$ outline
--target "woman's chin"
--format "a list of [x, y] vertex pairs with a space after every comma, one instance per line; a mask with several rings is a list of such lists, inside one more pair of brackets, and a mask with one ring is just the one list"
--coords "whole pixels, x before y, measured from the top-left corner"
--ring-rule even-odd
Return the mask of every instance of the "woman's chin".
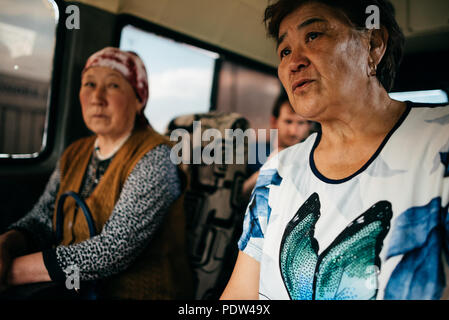
[[111, 133], [111, 128], [105, 126], [99, 125], [91, 125], [87, 127], [89, 128], [89, 130], [98, 135], [107, 135]]
[[293, 107], [296, 113], [303, 118], [308, 120], [315, 121], [322, 111], [320, 105], [320, 104], [314, 102], [302, 101], [294, 104]]

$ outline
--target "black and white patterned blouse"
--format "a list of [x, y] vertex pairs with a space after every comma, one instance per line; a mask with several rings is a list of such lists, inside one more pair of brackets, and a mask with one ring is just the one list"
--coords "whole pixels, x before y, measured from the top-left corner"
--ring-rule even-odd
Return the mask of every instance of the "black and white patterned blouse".
[[[52, 281], [65, 281], [64, 269], [75, 266], [79, 268], [80, 280], [93, 280], [107, 277], [125, 270], [142, 251], [152, 239], [170, 205], [181, 195], [181, 185], [176, 166], [170, 160], [170, 148], [164, 145], [160, 145], [150, 151], [140, 159], [125, 182], [119, 198], [109, 219], [104, 226], [100, 234], [80, 243], [52, 248], [54, 237], [52, 226], [52, 219], [54, 212], [56, 198], [60, 183], [60, 169], [58, 164], [51, 176], [44, 192], [34, 207], [28, 214], [8, 228], [24, 231], [38, 250], [43, 250], [44, 261]], [[106, 160], [101, 161], [93, 155], [83, 181], [83, 186], [80, 193], [84, 197], [88, 196], [99, 182], [94, 180], [101, 177], [110, 161]]]

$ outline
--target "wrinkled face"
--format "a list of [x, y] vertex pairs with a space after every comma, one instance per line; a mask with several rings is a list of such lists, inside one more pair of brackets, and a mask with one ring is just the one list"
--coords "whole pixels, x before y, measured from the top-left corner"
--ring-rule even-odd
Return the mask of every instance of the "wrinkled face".
[[133, 128], [136, 115], [142, 108], [130, 83], [118, 72], [109, 68], [103, 67], [92, 67], [83, 74], [80, 92], [79, 94], [82, 110], [83, 118], [88, 128], [96, 134], [113, 138], [118, 138], [130, 132]]
[[311, 126], [308, 121], [303, 118], [294, 112], [291, 108], [288, 102], [284, 102], [281, 106], [279, 116], [277, 119], [273, 117], [273, 122], [272, 127], [278, 129], [278, 143], [280, 148], [287, 148], [302, 141], [304, 139], [308, 137], [310, 130]]
[[369, 58], [369, 40], [359, 32], [353, 29], [345, 19], [331, 7], [318, 3], [308, 3], [301, 6], [282, 20], [279, 31], [277, 53], [280, 59], [278, 70], [278, 75], [288, 94], [292, 106], [297, 113], [306, 119], [321, 121], [333, 116], [345, 110], [338, 108], [358, 95], [366, 93], [368, 79], [366, 71]]

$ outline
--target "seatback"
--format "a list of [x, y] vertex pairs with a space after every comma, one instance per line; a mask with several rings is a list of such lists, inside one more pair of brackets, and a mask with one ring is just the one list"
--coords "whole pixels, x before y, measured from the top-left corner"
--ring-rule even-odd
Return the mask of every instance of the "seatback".
[[237, 242], [241, 232], [245, 202], [241, 197], [241, 189], [246, 176], [246, 168], [248, 148], [247, 139], [244, 139], [243, 149], [245, 162], [237, 165], [235, 152], [232, 164], [218, 163], [207, 164], [203, 161], [193, 161], [194, 156], [202, 153], [213, 140], [215, 144], [217, 139], [198, 141], [208, 129], [215, 129], [215, 133], [221, 133], [221, 148], [217, 149], [224, 160], [225, 146], [231, 143], [235, 150], [237, 142], [235, 137], [226, 138], [226, 129], [240, 129], [244, 131], [249, 127], [248, 121], [237, 113], [231, 113], [210, 112], [210, 113], [181, 116], [172, 120], [166, 133], [173, 142], [177, 130], [188, 136], [189, 155], [187, 163], [183, 163], [181, 167], [189, 177], [185, 200], [185, 212], [187, 220], [187, 239], [189, 255], [195, 278], [195, 299], [217, 299], [222, 292], [232, 272], [238, 251]]

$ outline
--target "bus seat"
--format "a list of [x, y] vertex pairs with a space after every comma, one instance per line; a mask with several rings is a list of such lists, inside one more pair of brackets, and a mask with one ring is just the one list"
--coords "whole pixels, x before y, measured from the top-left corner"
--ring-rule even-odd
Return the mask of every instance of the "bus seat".
[[194, 148], [200, 145], [200, 152], [213, 140], [194, 142], [194, 130], [201, 130], [201, 138], [206, 129], [217, 129], [221, 134], [222, 139], [221, 144], [222, 159], [224, 160], [225, 144], [232, 142], [233, 150], [237, 143], [235, 137], [225, 138], [225, 129], [240, 129], [244, 131], [249, 127], [249, 122], [243, 117], [236, 113], [223, 113], [214, 111], [210, 113], [186, 115], [175, 118], [169, 123], [166, 135], [170, 136], [174, 130], [180, 129], [189, 136], [190, 154], [190, 161], [181, 165], [182, 170], [189, 176], [185, 199], [185, 212], [187, 220], [187, 242], [189, 256], [194, 275], [195, 294], [194, 298], [204, 300], [218, 299], [227, 283], [232, 272], [238, 251], [237, 242], [240, 235], [246, 203], [241, 196], [241, 191], [243, 183], [246, 178], [246, 168], [248, 148], [247, 139], [243, 139], [244, 162], [237, 165], [235, 153], [232, 164], [220, 163], [205, 164], [202, 160], [200, 164], [193, 164], [192, 157]]

